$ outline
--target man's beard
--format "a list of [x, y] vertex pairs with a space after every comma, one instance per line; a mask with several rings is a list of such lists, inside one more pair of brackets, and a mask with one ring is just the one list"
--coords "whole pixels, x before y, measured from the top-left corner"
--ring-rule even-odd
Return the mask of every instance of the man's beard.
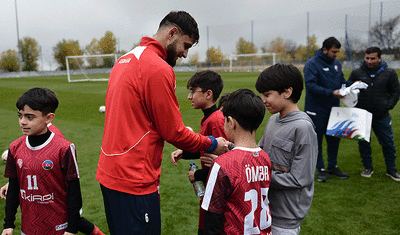
[[176, 49], [176, 45], [178, 40], [177, 39], [167, 46], [166, 51], [167, 55], [166, 62], [172, 67], [174, 67], [176, 64], [177, 58], [178, 60]]

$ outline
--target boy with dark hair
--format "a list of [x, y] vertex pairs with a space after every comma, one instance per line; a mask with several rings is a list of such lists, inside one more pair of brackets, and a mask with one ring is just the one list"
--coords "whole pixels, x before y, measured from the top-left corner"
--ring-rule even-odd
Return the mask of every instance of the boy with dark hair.
[[264, 134], [258, 144], [270, 157], [272, 166], [272, 171], [270, 188], [269, 193], [269, 200], [271, 204], [272, 226], [272, 233], [275, 235], [286, 234], [299, 234], [301, 225], [303, 218], [307, 215], [311, 205], [314, 189], [314, 175], [318, 151], [317, 136], [314, 130], [314, 125], [310, 117], [298, 108], [297, 103], [303, 89], [303, 79], [301, 73], [295, 66], [291, 65], [276, 64], [264, 70], [260, 75], [256, 83], [256, 90], [262, 94], [261, 97], [266, 107], [272, 115], [269, 119], [265, 129]]
[[239, 89], [231, 94], [225, 103], [222, 111], [225, 119], [225, 130], [229, 139], [234, 143], [235, 147], [230, 151], [222, 155], [215, 159], [209, 174], [208, 181], [202, 205], [202, 209], [206, 210], [204, 222], [204, 234], [271, 234], [271, 216], [269, 210], [268, 192], [270, 181], [270, 175], [271, 163], [269, 157], [262, 149], [258, 147], [255, 139], [256, 131], [263, 119], [265, 114], [265, 107], [262, 102], [262, 100], [249, 89]]
[[219, 99], [218, 105], [218, 109], [222, 111], [223, 106], [226, 101], [229, 97], [230, 93], [224, 93]]
[[78, 169], [74, 144], [48, 130], [48, 125], [53, 121], [58, 104], [58, 100], [54, 92], [46, 88], [32, 88], [23, 94], [16, 103], [18, 110], [19, 123], [24, 136], [16, 140], [10, 145], [5, 173], [5, 177], [9, 178], [9, 186], [6, 201], [6, 215], [3, 234], [13, 234], [15, 216], [18, 206], [21, 205], [21, 233], [26, 234], [77, 234], [80, 217], [79, 212], [82, 206]]
[[[224, 128], [224, 117], [221, 111], [216, 106], [216, 102], [223, 88], [223, 81], [218, 73], [210, 70], [205, 70], [194, 74], [187, 83], [187, 87], [190, 91], [187, 99], [191, 100], [193, 108], [203, 110], [204, 115], [201, 121], [200, 134], [207, 136], [222, 137], [227, 138]], [[191, 182], [202, 181], [206, 186], [209, 169], [206, 165], [204, 154], [204, 152], [191, 153], [187, 151], [183, 151], [179, 149], [171, 154], [171, 161], [176, 165], [177, 161], [182, 158], [185, 159], [195, 159], [202, 158], [201, 162], [202, 168], [194, 172], [189, 170], [188, 174], [189, 179]], [[203, 228], [204, 210], [200, 207], [198, 234], [203, 234]], [[201, 205], [203, 196], [201, 197], [200, 204]]]

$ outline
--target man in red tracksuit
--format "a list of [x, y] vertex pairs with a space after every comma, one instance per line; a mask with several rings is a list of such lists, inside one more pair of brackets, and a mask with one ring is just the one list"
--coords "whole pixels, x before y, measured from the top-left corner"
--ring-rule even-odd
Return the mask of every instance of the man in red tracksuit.
[[110, 75], [106, 98], [106, 105], [107, 109], [101, 150], [96, 177], [101, 184], [107, 220], [111, 234], [161, 234], [161, 221], [158, 188], [161, 171], [162, 153], [164, 145], [164, 140], [181, 149], [193, 152], [203, 151], [220, 153], [227, 150], [227, 141], [222, 138], [207, 137], [193, 132], [186, 128], [182, 121], [175, 92], [176, 82], [173, 67], [179, 57], [186, 57], [189, 49], [198, 41], [199, 35], [196, 21], [187, 12], [179, 11], [169, 13], [161, 22], [158, 30], [153, 38], [144, 37], [139, 46], [120, 58], [114, 66]]

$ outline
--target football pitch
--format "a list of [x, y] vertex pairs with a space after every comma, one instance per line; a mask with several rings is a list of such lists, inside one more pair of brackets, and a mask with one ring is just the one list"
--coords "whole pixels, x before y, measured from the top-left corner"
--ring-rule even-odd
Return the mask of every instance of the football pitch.
[[[386, 169], [381, 147], [378, 143], [376, 136], [372, 133], [371, 138], [374, 166], [374, 175], [370, 178], [365, 178], [360, 175], [363, 168], [359, 155], [357, 141], [348, 139], [341, 139], [338, 157], [338, 165], [341, 170], [349, 174], [351, 178], [344, 180], [328, 176], [328, 183], [315, 182], [315, 192], [311, 210], [301, 226], [301, 234], [372, 234], [400, 234], [400, 182], [396, 182], [386, 176]], [[62, 131], [65, 137], [76, 145], [83, 202], [83, 216], [95, 224], [105, 233], [109, 234], [104, 211], [103, 202], [99, 184], [95, 177], [102, 139], [104, 120], [105, 115], [99, 112], [99, 107], [104, 105], [107, 86], [107, 82], [84, 82], [68, 83], [67, 76], [0, 79], [0, 111], [1, 121], [0, 152], [6, 150], [11, 142], [22, 135], [18, 125], [17, 111], [15, 104], [18, 97], [27, 90], [34, 87], [48, 87], [57, 93], [60, 103], [53, 123]], [[161, 201], [162, 234], [168, 235], [185, 234], [197, 234], [197, 230], [199, 206], [199, 198], [195, 196], [193, 188], [187, 177], [190, 160], [180, 160], [177, 167], [170, 162], [170, 153], [177, 149], [166, 142], [163, 154], [161, 181], [160, 185]], [[176, 79], [177, 83], [176, 91], [183, 120], [186, 125], [191, 127], [198, 133], [203, 111], [193, 109], [188, 98], [187, 81], [195, 72], [179, 72]], [[255, 82], [260, 72], [248, 73], [236, 73], [220, 72], [225, 84], [222, 93], [231, 92], [240, 88], [249, 88], [257, 93], [255, 89]], [[397, 152], [400, 155], [400, 103], [391, 112]], [[267, 112], [265, 118], [257, 133], [257, 141], [261, 138], [266, 123], [271, 115]], [[0, 162], [0, 184], [3, 185], [9, 180], [4, 178], [4, 163]], [[0, 221], [4, 219], [5, 201], [0, 199]], [[20, 234], [20, 215], [18, 212], [16, 224], [15, 234]], [[300, 109], [304, 109], [304, 90], [302, 97], [298, 104]], [[400, 158], [396, 158], [397, 169], [400, 170]], [[345, 72], [345, 79], [349, 77], [349, 71]], [[326, 164], [326, 147], [324, 147], [324, 155]]]

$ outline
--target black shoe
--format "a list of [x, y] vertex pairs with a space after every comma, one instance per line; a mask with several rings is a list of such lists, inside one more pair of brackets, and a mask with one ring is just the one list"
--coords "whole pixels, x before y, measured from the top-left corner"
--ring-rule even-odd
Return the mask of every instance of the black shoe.
[[387, 173], [386, 175], [392, 178], [392, 179], [396, 181], [400, 181], [400, 174], [398, 173], [396, 169], [387, 169]]
[[323, 167], [320, 171], [318, 168], [317, 177], [317, 181], [324, 182], [328, 181], [327, 180], [327, 174], [325, 169]]
[[327, 173], [330, 175], [336, 176], [342, 179], [346, 179], [349, 178], [349, 175], [343, 172], [336, 166], [336, 167], [329, 169], [328, 169]]
[[369, 178], [372, 176], [373, 172], [373, 167], [371, 166], [365, 166], [363, 172], [362, 170], [361, 176]]

